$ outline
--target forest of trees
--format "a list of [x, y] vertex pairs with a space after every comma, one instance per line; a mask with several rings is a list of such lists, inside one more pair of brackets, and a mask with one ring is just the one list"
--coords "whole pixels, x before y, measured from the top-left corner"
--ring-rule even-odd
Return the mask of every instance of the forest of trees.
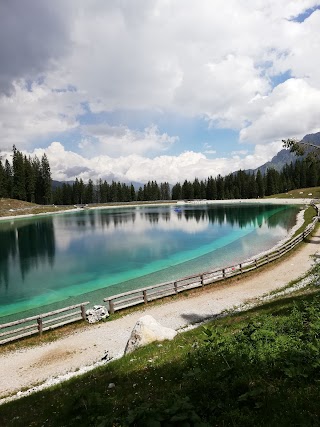
[[137, 189], [131, 184], [116, 182], [109, 183], [101, 179], [94, 183], [90, 178], [87, 184], [77, 178], [74, 183], [64, 183], [52, 190], [52, 182], [49, 161], [44, 153], [40, 161], [36, 156], [32, 158], [24, 155], [13, 146], [12, 164], [7, 160], [3, 163], [0, 158], [0, 197], [7, 197], [42, 204], [53, 204], [62, 205], [99, 203], [166, 200], [215, 199], [221, 200], [228, 199], [240, 199], [261, 198], [269, 195], [286, 192], [299, 188], [312, 187], [320, 185], [320, 175], [317, 162], [309, 163], [305, 159], [286, 165], [281, 172], [269, 168], [264, 176], [259, 170], [256, 174], [240, 171], [223, 177], [219, 174], [216, 178], [210, 177], [201, 181], [196, 178], [192, 181], [186, 180], [182, 183], [176, 183], [172, 188], [168, 182], [158, 184], [156, 181], [150, 181]]
[[12, 158], [12, 164], [7, 160], [3, 163], [0, 157], [0, 197], [17, 199], [40, 204], [48, 204], [52, 203], [52, 183], [50, 167], [46, 154], [42, 156], [41, 161], [36, 155], [32, 158], [24, 155], [13, 145]]

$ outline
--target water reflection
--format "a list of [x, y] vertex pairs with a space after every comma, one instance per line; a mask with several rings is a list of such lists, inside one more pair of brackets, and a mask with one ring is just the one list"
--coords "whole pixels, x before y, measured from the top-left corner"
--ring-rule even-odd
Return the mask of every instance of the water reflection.
[[[112, 231], [127, 226], [133, 231], [138, 216], [139, 220], [136, 226], [138, 232], [145, 228], [146, 222], [153, 226], [160, 226], [162, 230], [170, 230], [176, 227], [181, 230], [194, 232], [204, 230], [208, 224], [215, 224], [219, 225], [228, 224], [234, 227], [244, 228], [250, 226], [257, 227], [264, 223], [270, 228], [282, 227], [288, 229], [292, 226], [296, 214], [292, 215], [292, 221], [288, 221], [288, 217], [282, 214], [283, 207], [278, 207], [280, 212], [276, 212], [277, 207], [270, 205], [250, 205], [250, 207], [242, 205], [215, 205], [208, 207], [183, 207], [176, 213], [172, 207], [162, 207], [138, 208], [127, 210], [108, 210], [84, 211], [75, 215], [63, 215], [56, 222], [63, 225], [64, 232], [71, 233], [75, 226], [79, 234], [108, 229]], [[19, 266], [22, 279], [33, 269], [37, 269], [40, 264], [47, 263], [53, 267], [55, 256], [55, 232], [53, 219], [49, 218], [30, 221], [26, 223], [18, 221], [13, 223], [9, 226], [2, 224], [0, 230], [0, 283], [7, 287], [9, 282], [9, 267], [10, 261]]]
[[227, 205], [192, 207], [187, 206], [176, 212], [173, 208], [169, 207], [155, 208], [134, 208], [129, 211], [109, 210], [85, 211], [82, 212], [81, 218], [65, 218], [65, 226], [71, 226], [75, 225], [80, 229], [87, 229], [90, 224], [90, 228], [117, 228], [130, 223], [134, 224], [138, 215], [141, 221], [146, 221], [153, 225], [167, 223], [174, 221], [192, 223], [206, 223], [222, 225], [223, 224], [228, 224], [234, 227], [244, 228], [250, 226], [261, 226], [262, 222], [266, 222], [267, 226], [271, 228], [279, 226], [290, 228], [293, 223], [281, 214], [277, 215], [276, 210], [283, 211], [283, 207], [276, 207], [273, 205], [242, 205]]
[[9, 281], [9, 266], [12, 262], [17, 265], [16, 260], [18, 259], [22, 280], [24, 280], [27, 273], [36, 268], [41, 264], [47, 263], [51, 266], [53, 266], [55, 254], [55, 238], [53, 222], [51, 218], [45, 220], [41, 220], [25, 224], [17, 222], [8, 230], [0, 228], [0, 284], [4, 283], [7, 289]]

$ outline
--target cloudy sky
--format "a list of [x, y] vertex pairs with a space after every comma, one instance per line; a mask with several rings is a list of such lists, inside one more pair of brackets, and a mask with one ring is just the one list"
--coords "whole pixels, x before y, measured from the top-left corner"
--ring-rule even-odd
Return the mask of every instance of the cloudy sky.
[[13, 144], [27, 153], [41, 155], [45, 151], [49, 158], [54, 180], [73, 180], [76, 176], [84, 178], [145, 182], [150, 179], [174, 183], [186, 179], [200, 178], [258, 166], [269, 160], [281, 147], [281, 138], [300, 137], [320, 130], [320, 1], [306, 0], [76, 0], [0, 0], [0, 149], [3, 156], [12, 149]]

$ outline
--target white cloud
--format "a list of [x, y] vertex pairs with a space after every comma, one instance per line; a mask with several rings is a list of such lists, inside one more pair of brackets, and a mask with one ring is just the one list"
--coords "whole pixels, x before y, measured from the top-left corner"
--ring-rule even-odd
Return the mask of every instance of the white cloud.
[[320, 112], [319, 108], [320, 102], [320, 90], [310, 86], [308, 82], [300, 79], [289, 79], [284, 83], [276, 87], [269, 96], [257, 101], [258, 105], [256, 110], [261, 112], [254, 122], [246, 128], [242, 129], [240, 133], [240, 137], [243, 142], [247, 140], [252, 142], [259, 141], [260, 143], [273, 141], [278, 139], [290, 137], [301, 137], [308, 133], [316, 132], [320, 130]]
[[204, 154], [191, 151], [183, 153], [177, 156], [159, 156], [152, 159], [136, 155], [122, 156], [117, 158], [101, 155], [89, 159], [65, 149], [61, 143], [55, 142], [46, 148], [34, 150], [31, 154], [40, 157], [46, 151], [50, 164], [53, 178], [57, 180], [73, 180], [77, 177], [82, 178], [85, 182], [90, 178], [95, 181], [100, 178], [110, 181], [115, 180], [125, 182], [146, 182], [153, 179], [159, 182], [168, 181], [173, 184], [186, 180], [193, 180], [195, 176], [201, 179], [205, 179], [209, 176], [225, 175], [239, 169], [247, 169], [256, 168], [272, 158], [281, 148], [281, 143], [275, 143], [268, 145], [256, 145], [254, 154], [243, 157], [235, 155], [230, 158], [220, 158], [208, 159]]
[[160, 134], [157, 125], [152, 125], [145, 128], [143, 132], [131, 130], [126, 126], [111, 126], [107, 124], [100, 124], [96, 125], [88, 125], [81, 128], [86, 136], [84, 140], [79, 145], [86, 155], [91, 155], [98, 152], [102, 154], [107, 154], [111, 156], [127, 155], [132, 153], [139, 154], [149, 153], [149, 157], [153, 153], [166, 150], [179, 139], [177, 136], [170, 136], [166, 133]]
[[[130, 1], [76, 0], [70, 6], [51, 14], [41, 8], [37, 20], [47, 25], [50, 30], [44, 39], [49, 41], [51, 54], [43, 50], [42, 27], [37, 27], [37, 43], [15, 43], [14, 47], [26, 46], [23, 61], [18, 60], [9, 77], [3, 60], [0, 75], [6, 88], [14, 81], [14, 93], [0, 98], [0, 145], [6, 148], [14, 143], [21, 147], [35, 146], [41, 138], [48, 140], [48, 136], [62, 134], [72, 130], [82, 131], [82, 141], [78, 141], [83, 154], [94, 156], [89, 160], [74, 153], [69, 155], [71, 164], [68, 168], [63, 159], [54, 167], [58, 176], [70, 175], [75, 167], [82, 167], [84, 177], [101, 169], [106, 177], [114, 173], [123, 176], [150, 177], [151, 173], [166, 174], [173, 180], [193, 174], [206, 175], [208, 170], [223, 172], [229, 170], [229, 162], [238, 167], [237, 159], [209, 159], [196, 152], [183, 153], [179, 156], [160, 156], [151, 160], [144, 156], [152, 156], [172, 146], [178, 138], [159, 131], [155, 124], [140, 132], [125, 123], [121, 126], [99, 125], [80, 126], [82, 115], [89, 109], [92, 114], [123, 111], [165, 111], [168, 115], [173, 114], [205, 118], [210, 126], [231, 128], [240, 132], [241, 140], [261, 144], [272, 143], [288, 136], [300, 136], [319, 129], [320, 55], [320, 11], [316, 11], [301, 24], [292, 19], [309, 8], [319, 5], [319, 0], [299, 0], [292, 2], [285, 0], [249, 0], [245, 2], [213, 0], [144, 0]], [[4, 32], [0, 46], [0, 57], [13, 61], [15, 56], [5, 43], [6, 34], [16, 34], [13, 30], [1, 25], [0, 13], [0, 27]], [[272, 81], [280, 74], [290, 71], [292, 79], [274, 88]], [[255, 164], [261, 150], [257, 147], [254, 155], [238, 158], [241, 164]], [[19, 37], [28, 36], [31, 17], [28, 13], [28, 26], [19, 18]], [[54, 145], [50, 147], [56, 156], [60, 155], [58, 147]], [[37, 59], [32, 60], [32, 47], [37, 48]], [[212, 155], [215, 150], [212, 146], [203, 152]], [[108, 156], [122, 156], [111, 161], [117, 166], [112, 166]], [[275, 147], [271, 144], [266, 152], [273, 153]], [[54, 34], [60, 29], [56, 47]], [[58, 8], [60, 4], [52, 3], [49, 8]], [[107, 165], [104, 170], [100, 165], [103, 161]]]
[[0, 96], [0, 147], [7, 148], [15, 144], [20, 148], [29, 143], [35, 138], [46, 137], [53, 133], [59, 133], [68, 131], [78, 126], [77, 115], [83, 112], [80, 102], [81, 99], [79, 93], [72, 91], [59, 92], [51, 90], [47, 85], [34, 83], [29, 89], [24, 81], [14, 82], [14, 93], [10, 96], [4, 95]]

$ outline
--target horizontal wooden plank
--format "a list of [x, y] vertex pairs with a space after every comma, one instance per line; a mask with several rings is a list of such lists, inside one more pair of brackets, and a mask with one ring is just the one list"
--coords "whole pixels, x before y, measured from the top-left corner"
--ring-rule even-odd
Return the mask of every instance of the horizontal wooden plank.
[[139, 294], [129, 298], [131, 297], [123, 298], [119, 299], [121, 300], [114, 299], [116, 300], [112, 300], [115, 305], [117, 304], [121, 304], [129, 302], [138, 300], [142, 300], [143, 302], [143, 294]]
[[143, 301], [136, 301], [138, 302], [133, 302], [129, 304], [116, 306], [114, 307], [114, 311], [118, 311], [124, 309], [129, 308], [136, 305], [142, 304], [145, 302]]
[[85, 302], [83, 303], [82, 303], [67, 307], [50, 312], [37, 315], [30, 317], [7, 323], [3, 324], [0, 325], [0, 329], [6, 328], [7, 327], [14, 326], [20, 324], [29, 322], [38, 319], [39, 317], [43, 318], [66, 311], [80, 307], [82, 306], [80, 305], [85, 305], [89, 304], [89, 302]]
[[33, 324], [19, 328], [14, 329], [10, 329], [4, 332], [0, 333], [0, 337], [15, 334], [22, 331], [26, 331], [31, 329], [35, 329], [37, 333], [38, 329], [37, 328], [38, 324], [37, 323], [33, 323]]
[[1, 329], [17, 325], [24, 323], [30, 322], [35, 320], [39, 318], [39, 315], [35, 316], [34, 316], [27, 318], [18, 320], [3, 324], [0, 325], [0, 329]]
[[178, 292], [182, 292], [186, 290], [189, 290], [195, 288], [200, 287], [202, 286], [201, 282], [197, 281], [199, 282], [194, 282], [184, 286], [180, 288], [178, 288]]
[[159, 285], [154, 285], [143, 288], [136, 289], [131, 291], [126, 291], [126, 292], [104, 298], [103, 301], [108, 302], [116, 298], [124, 297], [128, 295], [133, 295], [131, 294], [142, 292], [145, 290], [147, 290], [160, 287], [166, 284], [172, 283], [173, 285], [174, 281], [169, 281], [171, 282], [166, 282], [158, 284]]
[[43, 318], [55, 315], [63, 312], [72, 310], [78, 308], [80, 308], [82, 305], [85, 306], [89, 304], [89, 302], [86, 302], [78, 304], [63, 308], [50, 312], [42, 314], [39, 317]]
[[174, 293], [176, 288], [172, 287], [168, 288], [167, 286], [166, 288], [162, 288], [155, 290], [151, 292], [149, 291], [146, 295], [148, 299], [153, 296], [156, 295], [163, 293], [171, 292]]
[[34, 332], [27, 332], [23, 334], [17, 335], [0, 341], [0, 345], [4, 344], [17, 340], [30, 336], [34, 335], [38, 333], [38, 331]]
[[48, 325], [50, 323], [56, 322], [60, 320], [67, 319], [75, 316], [79, 316], [81, 314], [78, 312], [73, 312], [61, 316], [50, 318], [52, 319], [48, 319], [44, 321], [43, 320], [43, 325]]
[[72, 319], [67, 320], [69, 321], [62, 322], [48, 326], [43, 328], [43, 331], [47, 331], [61, 327], [66, 325], [72, 323], [82, 320], [82, 318], [81, 316], [77, 316]]
[[158, 299], [169, 296], [176, 295], [176, 292], [174, 291], [168, 291], [166, 292], [162, 292], [158, 294], [150, 295], [152, 296], [148, 297], [148, 301], [150, 301], [150, 302], [155, 300]]

